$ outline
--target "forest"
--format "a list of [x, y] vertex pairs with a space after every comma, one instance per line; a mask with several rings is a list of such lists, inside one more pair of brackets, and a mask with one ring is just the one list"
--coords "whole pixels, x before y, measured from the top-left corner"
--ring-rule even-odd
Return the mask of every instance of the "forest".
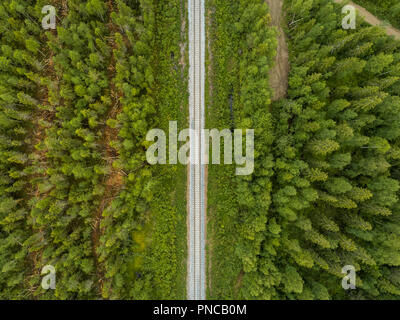
[[[185, 207], [186, 171], [184, 167], [154, 167], [145, 162], [146, 134], [151, 127], [166, 128], [169, 120], [185, 121], [185, 113], [175, 109], [178, 104], [184, 109], [186, 102], [186, 85], [185, 51], [181, 49], [186, 35], [181, 22], [187, 19], [180, 1], [140, 1], [64, 0], [44, 1], [4, 0], [0, 5], [1, 32], [0, 85], [0, 299], [110, 299], [183, 298], [185, 294]], [[41, 286], [41, 271], [44, 265], [53, 265], [57, 271], [57, 288], [46, 292]], [[42, 30], [42, 7], [53, 4], [57, 13], [57, 30]]]
[[[125, 299], [130, 300], [186, 299], [188, 242], [187, 237], [188, 168], [184, 165], [150, 165], [146, 160], [146, 151], [152, 144], [145, 139], [148, 131], [156, 127], [168, 131], [169, 121], [178, 121], [178, 130], [187, 128], [189, 116], [188, 67], [188, 2], [182, 0], [2, 0], [0, 7], [0, 299], [63, 300]], [[206, 79], [205, 83], [206, 127], [220, 129], [250, 128], [255, 130], [255, 166], [252, 176], [236, 176], [234, 165], [208, 165], [207, 170], [207, 236], [206, 241], [207, 299], [296, 300], [329, 300], [400, 299], [400, 43], [379, 27], [374, 27], [359, 19], [356, 29], [343, 30], [342, 25], [342, 6], [330, 0], [284, 0], [284, 29], [289, 52], [290, 70], [286, 97], [275, 101], [270, 84], [270, 72], [275, 63], [278, 45], [276, 28], [272, 27], [269, 6], [262, 0], [206, 0]], [[400, 27], [400, 5], [395, 1], [355, 0], [359, 4], [396, 27]], [[57, 283], [55, 290], [46, 290], [41, 286], [43, 266], [55, 266]], [[354, 265], [357, 277], [357, 290], [344, 290], [342, 267]], [[42, 29], [43, 9], [46, 4], [56, 8], [56, 29]]]
[[[212, 265], [219, 271], [212, 271], [211, 297], [225, 299], [286, 299], [297, 300], [382, 299], [398, 299], [400, 294], [400, 213], [399, 209], [400, 67], [399, 42], [386, 35], [384, 29], [360, 23], [355, 30], [342, 30], [341, 6], [328, 0], [286, 0], [284, 7], [286, 21], [285, 25], [290, 59], [289, 87], [286, 98], [272, 103], [267, 90], [250, 91], [268, 80], [261, 68], [270, 66], [271, 55], [257, 56], [258, 60], [252, 61], [251, 56], [257, 52], [256, 44], [273, 49], [273, 33], [251, 32], [252, 21], [256, 27], [268, 22], [269, 18], [265, 7], [259, 6], [265, 20], [253, 18], [243, 26], [245, 13], [226, 5], [221, 1], [214, 1], [214, 35], [225, 36], [213, 42], [213, 56], [216, 75], [213, 80], [214, 90], [218, 92], [213, 99], [224, 96], [225, 110], [220, 117], [226, 121], [233, 119], [238, 122], [251, 119], [241, 118], [254, 101], [258, 101], [252, 114], [258, 119], [263, 119], [258, 144], [266, 149], [258, 151], [255, 174], [247, 181], [236, 179], [222, 168], [215, 168], [216, 174], [208, 182], [217, 184], [230, 207], [219, 200], [209, 204], [215, 225], [212, 252]], [[357, 276], [357, 290], [342, 290], [342, 268], [347, 265], [354, 265]], [[226, 96], [233, 94], [234, 100], [234, 116], [227, 114]], [[229, 250], [236, 255], [228, 259], [217, 252], [226, 251], [232, 242], [237, 244]], [[234, 24], [228, 24], [231, 9], [239, 15]], [[234, 27], [243, 38], [231, 42], [231, 34]], [[263, 117], [256, 113], [263, 109]]]
[[[285, 294], [288, 298], [311, 299], [391, 299], [399, 295], [399, 257], [399, 186], [398, 165], [400, 128], [399, 123], [399, 43], [386, 35], [381, 28], [363, 25], [349, 32], [340, 28], [340, 5], [335, 5], [328, 1], [290, 1], [286, 3], [291, 55], [291, 69], [287, 99], [273, 105], [276, 122], [274, 195], [273, 200], [273, 213], [279, 220], [280, 251], [275, 250], [276, 237], [267, 235], [265, 248], [267, 253], [277, 258], [275, 263], [268, 262], [268, 270], [277, 271], [275, 281], [276, 285], [281, 278], [281, 289], [266, 285], [268, 294]], [[346, 265], [353, 265], [356, 269], [359, 290], [344, 291], [341, 287], [341, 268]], [[300, 16], [305, 19], [293, 24]], [[279, 261], [287, 261], [284, 267]]]
[[208, 185], [208, 215], [210, 219], [208, 226], [208, 249], [210, 257], [208, 272], [209, 279], [208, 296], [212, 299], [232, 299], [237, 297], [237, 281], [243, 272], [250, 272], [256, 265], [257, 257], [261, 251], [263, 235], [266, 230], [267, 217], [271, 200], [271, 181], [273, 162], [271, 155], [273, 144], [272, 114], [269, 110], [272, 95], [268, 81], [268, 72], [273, 63], [276, 50], [276, 32], [269, 25], [268, 5], [256, 0], [244, 0], [232, 2], [221, 0], [211, 0], [207, 3], [212, 13], [208, 18], [209, 37], [211, 44], [207, 56], [212, 72], [207, 74], [208, 80], [206, 84], [207, 117], [206, 126], [212, 128], [255, 128], [255, 170], [251, 176], [235, 176], [234, 166], [209, 166]]

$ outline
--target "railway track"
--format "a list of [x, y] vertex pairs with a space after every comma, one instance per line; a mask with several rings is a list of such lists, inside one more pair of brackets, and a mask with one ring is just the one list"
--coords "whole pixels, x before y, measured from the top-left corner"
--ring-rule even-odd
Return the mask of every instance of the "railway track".
[[204, 0], [188, 0], [189, 16], [189, 107], [191, 135], [190, 162], [189, 203], [188, 246], [188, 261], [187, 294], [189, 300], [205, 300], [205, 211], [204, 202], [205, 196], [204, 167], [203, 162], [204, 152], [204, 140], [201, 134], [204, 124], [204, 100], [205, 66], [205, 34], [204, 11]]

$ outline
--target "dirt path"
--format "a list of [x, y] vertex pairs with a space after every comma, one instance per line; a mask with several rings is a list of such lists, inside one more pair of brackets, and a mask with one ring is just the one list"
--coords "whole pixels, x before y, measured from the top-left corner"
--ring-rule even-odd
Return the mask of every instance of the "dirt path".
[[269, 7], [271, 18], [271, 24], [278, 29], [278, 40], [277, 53], [276, 57], [275, 66], [271, 69], [270, 74], [270, 85], [274, 93], [273, 100], [274, 101], [284, 98], [287, 92], [289, 71], [289, 54], [284, 31], [282, 27], [282, 22], [283, 16], [282, 14], [283, 0], [265, 0]]
[[[104, 158], [109, 168], [109, 173], [105, 176], [102, 184], [105, 188], [105, 192], [101, 199], [98, 207], [94, 214], [92, 225], [92, 249], [95, 261], [95, 266], [98, 283], [98, 292], [100, 296], [104, 296], [103, 291], [105, 281], [105, 267], [99, 260], [99, 255], [97, 251], [101, 241], [100, 238], [104, 233], [104, 229], [101, 225], [103, 217], [103, 212], [110, 206], [112, 202], [119, 194], [124, 184], [124, 175], [121, 171], [114, 168], [113, 163], [119, 156], [118, 151], [112, 147], [110, 143], [118, 140], [118, 130], [105, 125], [102, 133], [103, 139], [100, 143], [103, 150], [104, 148]], [[107, 77], [109, 81], [111, 105], [107, 115], [107, 119], [116, 119], [122, 108], [120, 104], [120, 95], [114, 83], [116, 75], [116, 59], [113, 52], [110, 63], [107, 69]], [[109, 15], [109, 19], [107, 25], [110, 35], [116, 34], [116, 27], [111, 18], [111, 14], [116, 11], [113, 1], [109, 0], [107, 3]], [[109, 44], [113, 51], [116, 47], [114, 40], [110, 40]]]
[[[351, 1], [350, 0], [348, 4], [354, 6], [357, 10], [361, 17], [362, 17], [366, 20], [365, 21], [374, 26], [380, 26], [384, 28], [389, 36], [393, 36], [398, 40], [400, 40], [400, 30], [397, 29], [391, 26], [382, 26], [382, 21], [364, 8], [356, 4]], [[339, 3], [340, 4], [345, 1], [341, 0], [334, 0], [335, 3]]]

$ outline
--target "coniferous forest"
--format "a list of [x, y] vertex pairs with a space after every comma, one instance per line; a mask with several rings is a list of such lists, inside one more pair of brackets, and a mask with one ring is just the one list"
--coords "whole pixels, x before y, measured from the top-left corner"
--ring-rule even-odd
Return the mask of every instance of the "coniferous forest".
[[[177, 121], [179, 130], [189, 126], [188, 57], [188, 2], [181, 0], [1, 0], [0, 10], [0, 299], [64, 300], [113, 299], [140, 300], [187, 299], [187, 231], [188, 171], [186, 165], [149, 165], [145, 153], [152, 144], [145, 138], [150, 129], [158, 128], [168, 131], [170, 121]], [[272, 25], [270, 9], [264, 0], [206, 0], [206, 111], [206, 128], [251, 128], [255, 130], [254, 172], [247, 176], [237, 176], [233, 165], [208, 165], [207, 170], [207, 299], [328, 300], [400, 299], [400, 43], [378, 26], [372, 26], [358, 17], [356, 30], [342, 28], [342, 5], [329, 0], [285, 0], [283, 4], [283, 27], [288, 48], [290, 69], [286, 96], [277, 100], [269, 82], [278, 50], [278, 29]], [[396, 1], [385, 0], [378, 7], [373, 0], [353, 1], [396, 27], [400, 27], [400, 8]], [[351, 265], [356, 271], [357, 289], [347, 291], [342, 287], [343, 267]], [[56, 270], [56, 287], [49, 290], [42, 287], [43, 268], [50, 265]], [[56, 9], [56, 28], [45, 30], [42, 26], [45, 5]]]
[[[185, 121], [185, 113], [176, 108], [186, 109], [185, 82], [185, 57], [181, 57], [181, 44], [186, 36], [180, 20], [186, 15], [180, 1], [104, 1], [100, 0], [44, 1], [7, 0], [0, 3], [1, 35], [0, 123], [0, 271], [0, 299], [97, 299], [150, 299], [184, 298], [185, 212], [186, 171], [184, 167], [149, 166], [145, 161], [146, 133], [151, 128], [164, 128], [170, 120]], [[43, 17], [41, 10], [48, 3], [57, 9], [57, 30], [43, 31], [40, 21]], [[41, 271], [44, 265], [53, 265], [57, 271], [57, 285], [55, 290], [44, 291], [41, 286]]]
[[[209, 295], [214, 298], [235, 299], [398, 299], [400, 292], [400, 209], [399, 205], [400, 79], [400, 42], [386, 35], [383, 29], [370, 26], [360, 20], [356, 30], [343, 30], [342, 25], [342, 6], [327, 0], [288, 0], [284, 2], [285, 29], [289, 50], [290, 68], [287, 97], [271, 103], [272, 96], [265, 84], [274, 54], [268, 54], [275, 50], [275, 34], [264, 30], [270, 18], [266, 7], [258, 1], [238, 1], [235, 7], [222, 0], [214, 0], [212, 20], [214, 72], [210, 77], [214, 93], [210, 94], [212, 108], [222, 108], [216, 115], [214, 110], [209, 113], [210, 121], [231, 122], [227, 107], [226, 97], [233, 92], [235, 122], [244, 121], [259, 129], [260, 136], [256, 140], [255, 171], [251, 177], [242, 178], [234, 177], [227, 168], [217, 166], [210, 169], [209, 188], [214, 184], [219, 193], [209, 191], [209, 207], [211, 218], [212, 265]], [[354, 266], [357, 276], [357, 290], [346, 291], [342, 287], [342, 268], [348, 265]], [[246, 27], [250, 22], [254, 21], [254, 29]], [[257, 54], [266, 49], [268, 53]]]

